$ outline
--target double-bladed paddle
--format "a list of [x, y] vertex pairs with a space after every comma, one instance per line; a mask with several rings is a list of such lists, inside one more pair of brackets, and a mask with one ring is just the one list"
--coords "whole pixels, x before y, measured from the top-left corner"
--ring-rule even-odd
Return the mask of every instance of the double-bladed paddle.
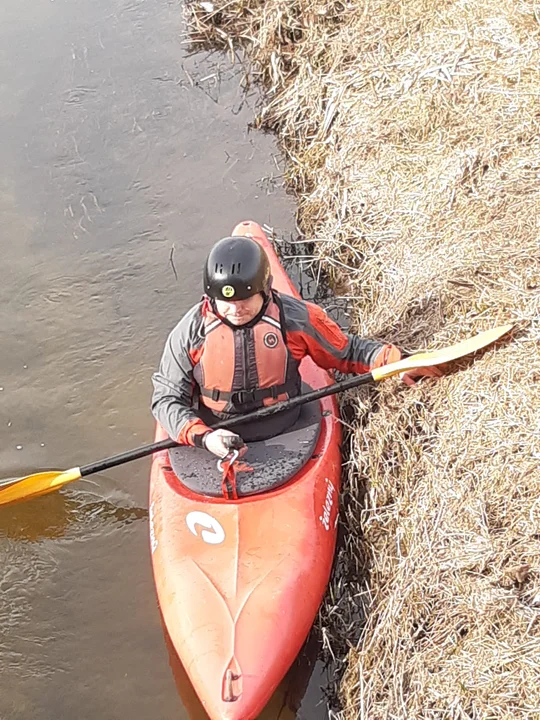
[[[481, 349], [496, 341], [511, 330], [513, 326], [510, 324], [497, 327], [465, 340], [452, 346], [429, 352], [422, 352], [354, 377], [234, 418], [220, 422], [213, 427], [230, 428], [243, 423], [258, 420], [288, 409], [366, 384], [380, 381], [410, 370], [430, 367], [450, 362]], [[162, 441], [137, 448], [88, 465], [63, 471], [53, 471], [37, 473], [11, 482], [0, 487], [0, 506], [37, 497], [53, 491], [68, 483], [89, 475], [100, 472], [125, 463], [145, 457], [160, 451], [175, 447], [179, 444], [170, 438]]]

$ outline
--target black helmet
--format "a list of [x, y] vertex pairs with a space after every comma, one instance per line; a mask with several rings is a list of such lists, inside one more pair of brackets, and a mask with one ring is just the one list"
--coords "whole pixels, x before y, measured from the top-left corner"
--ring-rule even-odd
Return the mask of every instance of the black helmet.
[[208, 255], [204, 270], [203, 283], [204, 293], [212, 299], [225, 300], [243, 300], [260, 293], [268, 293], [271, 280], [271, 273], [269, 260], [264, 250], [256, 241], [244, 236], [238, 237], [227, 237], [217, 242]]

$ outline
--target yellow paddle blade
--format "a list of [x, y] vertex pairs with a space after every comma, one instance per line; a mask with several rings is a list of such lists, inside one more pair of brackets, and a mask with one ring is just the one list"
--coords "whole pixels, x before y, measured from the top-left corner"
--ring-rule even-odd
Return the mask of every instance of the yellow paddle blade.
[[512, 329], [512, 323], [488, 330], [454, 345], [434, 351], [419, 353], [391, 364], [372, 370], [371, 373], [375, 381], [379, 381], [409, 370], [443, 364], [477, 351], [494, 342]]
[[81, 476], [79, 468], [73, 468], [66, 471], [53, 471], [37, 473], [14, 481], [5, 485], [0, 485], [0, 506], [41, 496], [54, 491], [66, 484], [75, 480], [78, 480]]

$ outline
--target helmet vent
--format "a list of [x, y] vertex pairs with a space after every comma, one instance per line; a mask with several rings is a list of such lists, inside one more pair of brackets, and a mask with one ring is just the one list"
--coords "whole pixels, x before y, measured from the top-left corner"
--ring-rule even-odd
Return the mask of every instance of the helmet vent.
[[216, 263], [215, 266], [215, 274], [223, 274], [223, 264]]
[[241, 264], [240, 262], [238, 263], [233, 263], [232, 265], [231, 274], [240, 274], [241, 270]]

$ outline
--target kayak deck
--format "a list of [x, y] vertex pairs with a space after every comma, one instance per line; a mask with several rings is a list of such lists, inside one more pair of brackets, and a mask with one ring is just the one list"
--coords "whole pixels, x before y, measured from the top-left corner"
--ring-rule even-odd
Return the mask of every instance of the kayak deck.
[[[302, 407], [298, 420], [289, 430], [277, 436], [261, 441], [248, 443], [248, 451], [236, 465], [236, 490], [239, 497], [265, 492], [279, 487], [295, 477], [312, 455], [320, 433], [321, 423], [320, 407], [318, 403], [310, 403]], [[222, 497], [222, 473], [217, 466], [216, 458], [205, 450], [186, 446], [181, 446], [168, 451], [173, 471], [183, 485], [194, 492], [213, 497]]]

